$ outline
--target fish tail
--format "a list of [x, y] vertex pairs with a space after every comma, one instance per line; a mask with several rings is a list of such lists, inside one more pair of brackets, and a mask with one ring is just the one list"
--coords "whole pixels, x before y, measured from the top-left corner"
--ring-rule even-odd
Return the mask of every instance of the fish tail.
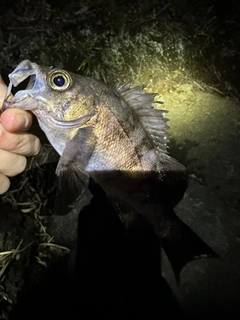
[[219, 256], [186, 224], [176, 216], [176, 220], [174, 222], [174, 227], [172, 230], [166, 237], [162, 238], [161, 244], [170, 262], [176, 278], [176, 279], [179, 284], [180, 274], [183, 267], [189, 262], [197, 259], [210, 257], [215, 258], [219, 258]]

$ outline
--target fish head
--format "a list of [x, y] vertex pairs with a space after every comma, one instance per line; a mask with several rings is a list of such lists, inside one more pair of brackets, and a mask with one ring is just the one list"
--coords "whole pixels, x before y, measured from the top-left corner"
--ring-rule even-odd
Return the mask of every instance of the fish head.
[[[32, 111], [36, 116], [41, 127], [54, 147], [61, 155], [67, 143], [76, 133], [81, 126], [85, 126], [88, 121], [96, 112], [95, 104], [96, 94], [94, 90], [94, 85], [89, 78], [74, 74], [64, 70], [50, 67], [43, 67], [28, 60], [24, 60], [17, 66], [13, 72], [8, 75], [10, 81], [3, 106], [3, 110], [10, 108], [17, 108]], [[12, 92], [12, 87], [16, 87], [27, 79], [29, 79], [26, 89], [18, 91], [13, 95]]]

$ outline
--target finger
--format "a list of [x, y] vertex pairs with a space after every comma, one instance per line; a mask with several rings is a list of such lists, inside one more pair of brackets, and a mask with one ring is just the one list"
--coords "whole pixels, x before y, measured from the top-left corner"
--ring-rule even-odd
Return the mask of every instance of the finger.
[[29, 112], [23, 110], [17, 109], [8, 109], [1, 114], [1, 123], [2, 125], [7, 131], [12, 132], [19, 132], [26, 131], [31, 127], [32, 123], [32, 114]]
[[1, 109], [3, 101], [5, 97], [7, 91], [7, 87], [2, 78], [0, 74], [0, 109]]
[[1, 158], [0, 165], [0, 172], [5, 175], [10, 176], [14, 176], [22, 172], [26, 167], [27, 161], [25, 157], [20, 155], [9, 152], [4, 150], [0, 150], [0, 160]]
[[7, 191], [9, 189], [10, 185], [10, 181], [8, 177], [1, 173], [0, 174], [0, 195]]
[[39, 153], [40, 149], [40, 140], [35, 136], [31, 134], [27, 133], [11, 133], [5, 130], [0, 123], [0, 149], [13, 152], [13, 153], [25, 156], [31, 156], [36, 155]]

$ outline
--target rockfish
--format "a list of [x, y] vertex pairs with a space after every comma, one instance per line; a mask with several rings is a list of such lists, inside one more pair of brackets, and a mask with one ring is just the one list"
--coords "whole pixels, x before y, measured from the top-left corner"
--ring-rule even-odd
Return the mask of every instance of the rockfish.
[[[19, 108], [25, 110], [31, 110], [36, 116], [40, 126], [47, 136], [49, 141], [61, 157], [57, 166], [56, 173], [59, 179], [59, 187], [67, 196], [73, 200], [80, 197], [89, 186], [90, 180], [95, 182], [103, 189], [110, 200], [121, 213], [138, 213], [146, 218], [153, 228], [160, 239], [177, 277], [182, 267], [189, 261], [202, 256], [215, 256], [213, 250], [198, 237], [174, 212], [174, 208], [182, 198], [187, 187], [187, 172], [185, 167], [169, 155], [167, 149], [167, 131], [165, 111], [154, 108], [156, 94], [144, 92], [144, 85], [131, 88], [128, 84], [120, 86], [113, 87], [94, 79], [51, 67], [43, 67], [24, 59], [9, 76], [10, 82], [3, 109], [12, 108]], [[18, 91], [13, 97], [11, 92], [12, 86], [16, 87], [28, 78], [29, 82], [25, 90]]]

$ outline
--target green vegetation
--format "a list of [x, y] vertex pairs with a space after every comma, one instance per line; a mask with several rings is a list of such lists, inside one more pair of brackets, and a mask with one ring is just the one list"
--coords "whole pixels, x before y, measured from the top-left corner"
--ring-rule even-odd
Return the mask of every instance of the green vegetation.
[[152, 0], [147, 2], [139, 0], [123, 1], [111, 0], [107, 2], [102, 0], [87, 1], [51, 1], [39, 0], [31, 1], [23, 0], [19, 2], [9, 1], [2, 9], [0, 15], [0, 41], [2, 49], [0, 53], [0, 71], [6, 76], [21, 60], [28, 59], [40, 64], [62, 67], [104, 80], [112, 83], [123, 82], [155, 84], [157, 78], [171, 79], [173, 75], [180, 74], [190, 79], [196, 79], [215, 88], [220, 92], [235, 94], [238, 81], [237, 70], [240, 64], [239, 52], [240, 42], [239, 20], [236, 18], [240, 11], [239, 5], [232, 0], [227, 8], [221, 2], [211, 1], [170, 1]]

